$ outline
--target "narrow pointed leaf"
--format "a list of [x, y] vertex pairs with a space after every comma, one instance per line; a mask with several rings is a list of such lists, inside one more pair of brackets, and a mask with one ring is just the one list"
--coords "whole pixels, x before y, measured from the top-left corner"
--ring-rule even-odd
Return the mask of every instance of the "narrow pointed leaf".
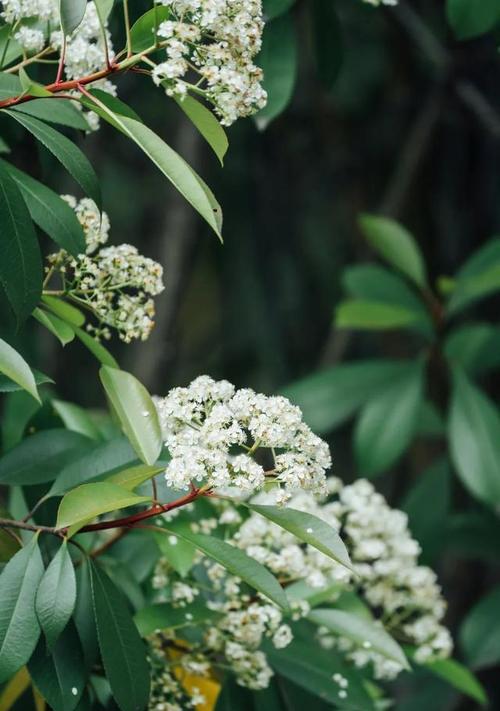
[[227, 136], [222, 126], [212, 112], [204, 105], [199, 101], [189, 95], [181, 99], [176, 99], [176, 103], [181, 108], [210, 146], [218, 158], [222, 166], [229, 145]]
[[75, 339], [75, 334], [71, 326], [53, 314], [36, 307], [33, 312], [33, 317], [53, 334], [60, 342], [63, 346]]
[[85, 317], [81, 311], [72, 305], [57, 297], [43, 295], [42, 300], [43, 304], [60, 318], [73, 326], [80, 327], [85, 324]]
[[39, 98], [10, 108], [9, 111], [15, 111], [30, 115], [41, 120], [49, 123], [53, 123], [84, 131], [89, 131], [90, 127], [82, 111], [78, 109], [74, 101], [57, 99], [57, 111], [54, 111], [54, 103], [53, 99], [47, 98]]
[[98, 341], [81, 328], [75, 326], [74, 330], [77, 337], [102, 365], [114, 368], [119, 368], [118, 363], [108, 350]]
[[0, 338], [0, 372], [4, 374], [13, 381], [19, 385], [31, 395], [39, 402], [41, 403], [33, 373], [28, 365], [21, 355], [5, 341]]
[[165, 471], [165, 466], [158, 466], [141, 464], [137, 466], [131, 467], [120, 471], [110, 476], [107, 481], [118, 485], [128, 490], [132, 491], [143, 483], [151, 479], [155, 476]]
[[43, 575], [36, 597], [36, 609], [38, 620], [47, 640], [48, 649], [53, 648], [57, 640], [70, 619], [74, 609], [76, 598], [76, 581], [74, 567], [65, 541], [64, 541]]
[[424, 667], [443, 680], [444, 680], [454, 688], [473, 699], [483, 706], [487, 704], [488, 700], [485, 690], [473, 673], [463, 665], [454, 659], [437, 659], [425, 663]]

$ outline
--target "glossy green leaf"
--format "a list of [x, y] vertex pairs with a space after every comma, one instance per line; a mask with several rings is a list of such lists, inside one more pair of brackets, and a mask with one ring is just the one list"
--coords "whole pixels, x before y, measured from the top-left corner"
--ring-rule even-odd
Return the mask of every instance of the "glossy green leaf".
[[78, 220], [74, 211], [59, 195], [27, 174], [2, 161], [2, 165], [8, 170], [21, 192], [33, 221], [61, 247], [74, 256], [85, 252], [85, 239], [82, 227]]
[[156, 5], [138, 19], [131, 27], [131, 45], [133, 53], [139, 53], [155, 45], [155, 30], [161, 22], [168, 20], [171, 16], [170, 8], [160, 5]]
[[10, 117], [14, 119], [26, 129], [57, 158], [90, 198], [92, 198], [99, 208], [101, 204], [101, 195], [99, 182], [94, 170], [87, 158], [77, 146], [65, 136], [45, 123], [33, 117], [17, 112], [6, 112]]
[[[0, 393], [5, 393], [18, 392], [25, 389], [20, 386], [20, 385], [4, 375], [0, 374]], [[48, 376], [32, 368], [32, 372], [37, 386], [48, 383], [53, 383], [54, 381]]]
[[0, 575], [0, 683], [6, 681], [28, 661], [37, 643], [40, 634], [40, 630], [35, 611], [35, 597], [37, 588], [43, 573], [43, 564], [38, 545], [38, 539], [35, 535], [27, 545], [18, 552], [7, 564]]
[[139, 711], [146, 708], [149, 699], [150, 681], [150, 673], [146, 655], [146, 650], [131, 616], [122, 592], [116, 587], [105, 573], [95, 566], [91, 564], [91, 577], [92, 595], [100, 649], [105, 672], [111, 686], [113, 695], [121, 711]]
[[85, 316], [81, 311], [72, 305], [57, 297], [44, 295], [41, 300], [45, 306], [63, 320], [73, 326], [80, 327], [85, 324]]
[[357, 421], [354, 434], [354, 450], [360, 473], [365, 476], [373, 476], [379, 474], [394, 464], [410, 444], [417, 426], [417, 418], [421, 407], [423, 391], [423, 363], [417, 362], [407, 366], [406, 371], [400, 378], [389, 381], [384, 391], [377, 395], [364, 406]]
[[205, 623], [209, 623], [219, 619], [222, 614], [209, 609], [203, 601], [198, 601], [177, 609], [171, 605], [166, 603], [156, 604], [145, 607], [135, 614], [134, 620], [141, 635], [145, 637], [151, 634], [156, 630], [161, 629], [176, 629], [188, 626], [199, 626]]
[[151, 479], [155, 476], [165, 471], [165, 466], [158, 466], [141, 464], [120, 471], [110, 476], [107, 481], [114, 483], [128, 490], [132, 491], [143, 483]]
[[296, 536], [300, 540], [310, 545], [347, 568], [352, 569], [352, 565], [346, 548], [337, 531], [321, 519], [311, 514], [288, 507], [284, 508], [266, 505], [248, 504], [249, 508]]
[[365, 214], [361, 216], [359, 223], [364, 236], [374, 249], [388, 262], [420, 287], [425, 287], [427, 280], [425, 266], [421, 252], [414, 238], [403, 226], [391, 219], [378, 216]]
[[59, 7], [61, 27], [64, 35], [69, 36], [76, 30], [83, 20], [87, 6], [87, 0], [59, 0]]
[[74, 331], [70, 325], [53, 314], [40, 308], [35, 308], [33, 312], [33, 317], [53, 334], [60, 342], [63, 346], [72, 341], [75, 336]]
[[0, 242], [0, 284], [3, 288], [18, 323], [26, 319], [39, 301], [42, 287], [42, 266], [40, 250], [31, 218], [19, 188], [9, 173], [0, 161], [0, 223], [2, 227], [2, 238]]
[[176, 102], [188, 117], [212, 149], [222, 165], [229, 144], [225, 131], [215, 116], [206, 106], [196, 99], [189, 95], [187, 95], [181, 99], [176, 99]]
[[15, 111], [30, 115], [40, 120], [61, 125], [79, 130], [89, 131], [90, 127], [82, 111], [78, 109], [74, 101], [57, 99], [57, 111], [54, 110], [54, 100], [49, 98], [39, 98], [10, 108], [9, 111]]
[[95, 623], [90, 574], [91, 560], [85, 556], [76, 571], [77, 583], [77, 594], [75, 607], [73, 617], [83, 651], [85, 669], [91, 670], [97, 661], [99, 656], [96, 622]]
[[41, 580], [36, 597], [36, 612], [40, 626], [45, 635], [48, 648], [52, 649], [68, 622], [73, 612], [76, 600], [76, 579], [73, 564], [65, 540], [47, 568]]
[[336, 609], [315, 609], [308, 614], [308, 619], [318, 626], [322, 626], [340, 636], [350, 639], [360, 646], [368, 644], [372, 650], [385, 658], [398, 664], [407, 669], [410, 668], [402, 649], [397, 643], [385, 630], [382, 625], [342, 610]]
[[53, 711], [74, 711], [77, 707], [85, 689], [86, 677], [82, 649], [74, 626], [71, 622], [63, 632], [49, 655], [44, 640], [40, 639], [36, 649], [28, 665], [28, 669], [34, 684]]
[[263, 129], [286, 109], [292, 97], [296, 81], [297, 69], [297, 42], [293, 19], [289, 14], [284, 14], [266, 25], [263, 33], [262, 48], [256, 60], [257, 65], [263, 69], [264, 77], [263, 86], [268, 95], [266, 106], [256, 114], [256, 122], [258, 127]]
[[474, 668], [481, 668], [493, 666], [500, 662], [500, 587], [496, 586], [471, 609], [462, 624], [459, 635], [460, 645], [464, 653], [467, 663]]
[[[113, 112], [120, 115], [126, 116], [139, 122], [142, 122], [140, 115], [132, 108], [118, 98], [105, 91], [98, 89], [91, 89], [90, 94], [97, 99]], [[89, 100], [85, 105], [93, 111], [95, 107]], [[82, 98], [85, 102], [85, 97]]]
[[4, 455], [0, 460], [0, 484], [21, 485], [39, 484], [53, 480], [65, 465], [83, 452], [90, 444], [89, 440], [81, 435], [64, 429], [52, 429], [39, 432], [31, 435]]
[[414, 326], [419, 319], [419, 313], [402, 306], [372, 301], [367, 301], [359, 299], [354, 299], [342, 302], [337, 306], [335, 314], [335, 325], [339, 328], [374, 330], [396, 329], [409, 326]]
[[468, 39], [481, 35], [494, 29], [500, 23], [500, 7], [497, 0], [446, 0], [446, 9], [448, 20], [456, 36], [461, 40]]
[[157, 527], [153, 534], [159, 549], [163, 555], [177, 573], [184, 577], [191, 569], [194, 563], [196, 553], [196, 549], [194, 545], [166, 530]]
[[305, 420], [314, 431], [320, 434], [329, 432], [354, 414], [361, 405], [385, 390], [386, 385], [406, 371], [407, 365], [404, 361], [382, 360], [366, 360], [333, 367], [310, 375], [284, 388], [281, 393], [301, 408]]
[[101, 514], [144, 503], [149, 502], [152, 497], [144, 496], [139, 496], [115, 484], [104, 482], [83, 484], [67, 493], [63, 498], [59, 506], [56, 527], [58, 529], [68, 528], [68, 535], [74, 535], [81, 527]]
[[453, 380], [453, 389], [448, 428], [448, 437], [451, 455], [454, 466], [463, 483], [470, 492], [489, 506], [496, 506], [500, 501], [500, 417], [494, 404], [476, 387], [470, 382], [462, 371], [455, 369]]
[[75, 326], [74, 330], [77, 337], [83, 344], [103, 366], [107, 366], [113, 368], [119, 368], [118, 363], [109, 351], [98, 341], [81, 328]]
[[342, 27], [336, 9], [334, 0], [313, 0], [311, 6], [314, 35], [314, 44], [317, 72], [322, 83], [327, 89], [331, 89], [334, 85], [339, 73], [342, 62]]
[[440, 678], [444, 680], [459, 691], [473, 699], [482, 705], [486, 705], [488, 700], [484, 689], [474, 674], [467, 669], [464, 665], [453, 659], [436, 659], [436, 660], [425, 663], [424, 667]]
[[153, 465], [159, 457], [162, 447], [162, 437], [160, 425], [156, 408], [146, 388], [131, 374], [121, 370], [104, 366], [100, 371], [100, 378], [105, 390], [125, 434], [131, 443], [139, 457], [145, 464]]
[[21, 355], [5, 341], [0, 338], [0, 371], [26, 391], [39, 402], [41, 403], [37, 388], [34, 375], [29, 366]]
[[237, 576], [274, 602], [283, 609], [288, 610], [288, 602], [285, 593], [276, 579], [266, 568], [242, 551], [220, 539], [210, 536], [193, 533], [188, 524], [180, 523], [174, 521], [165, 526], [171, 532], [195, 546], [203, 553], [222, 565], [232, 574]]
[[92, 419], [84, 409], [78, 406], [73, 403], [60, 400], [52, 400], [51, 404], [54, 409], [63, 422], [65, 427], [69, 430], [79, 433], [91, 439], [100, 440], [100, 434], [98, 429]]

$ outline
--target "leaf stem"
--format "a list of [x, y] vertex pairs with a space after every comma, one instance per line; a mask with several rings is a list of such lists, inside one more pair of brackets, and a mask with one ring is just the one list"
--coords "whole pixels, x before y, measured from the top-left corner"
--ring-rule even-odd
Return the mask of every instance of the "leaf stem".
[[123, 6], [124, 18], [126, 37], [127, 53], [127, 57], [132, 57], [132, 47], [130, 27], [130, 20], [129, 13], [128, 0], [123, 0]]

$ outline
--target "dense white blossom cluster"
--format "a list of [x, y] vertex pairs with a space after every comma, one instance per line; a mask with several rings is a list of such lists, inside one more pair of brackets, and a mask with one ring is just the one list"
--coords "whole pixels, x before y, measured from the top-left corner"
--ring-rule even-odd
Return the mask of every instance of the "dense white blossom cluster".
[[261, 85], [262, 71], [253, 63], [253, 59], [260, 49], [263, 26], [261, 0], [157, 0], [158, 4], [168, 7], [171, 17], [159, 25], [158, 36], [165, 44], [166, 59], [155, 67], [152, 74], [154, 82], [164, 86], [168, 95], [183, 97], [189, 89], [202, 95], [212, 103], [223, 124], [230, 125], [239, 117], [248, 116], [264, 106], [266, 102], [266, 93]]
[[85, 234], [86, 253], [73, 257], [63, 250], [49, 257], [50, 269], [62, 277], [64, 294], [93, 313], [98, 320], [98, 325], [88, 324], [87, 328], [97, 338], [111, 338], [111, 328], [116, 330], [120, 338], [127, 343], [134, 339], [146, 340], [154, 325], [154, 302], [152, 298], [163, 290], [162, 267], [154, 261], [139, 254], [136, 247], [126, 244], [101, 248], [107, 241], [110, 226], [107, 215], [99, 212], [92, 200], [85, 198], [78, 202], [73, 196], [63, 196], [74, 210]]
[[172, 457], [165, 474], [168, 485], [176, 489], [187, 489], [192, 481], [200, 481], [210, 488], [235, 487], [249, 493], [262, 488], [266, 482], [274, 482], [279, 489], [281, 502], [285, 502], [291, 492], [303, 489], [319, 492], [325, 488], [325, 470], [332, 466], [328, 445], [314, 434], [303, 421], [301, 411], [284, 397], [259, 394], [250, 389], [237, 389], [227, 381], [215, 381], [207, 376], [199, 376], [187, 387], [174, 388], [167, 396], [156, 400], [164, 439]]

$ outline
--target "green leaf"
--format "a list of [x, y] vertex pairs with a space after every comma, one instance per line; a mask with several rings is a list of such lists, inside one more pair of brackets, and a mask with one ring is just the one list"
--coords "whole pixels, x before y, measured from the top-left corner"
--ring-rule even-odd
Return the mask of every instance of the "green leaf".
[[34, 376], [29, 366], [19, 353], [4, 340], [0, 338], [0, 372], [5, 374], [6, 376], [17, 384], [39, 402], [41, 402], [38, 392]]
[[101, 194], [99, 182], [94, 170], [87, 158], [77, 146], [65, 136], [43, 122], [33, 117], [21, 113], [7, 112], [10, 117], [14, 119], [26, 129], [56, 157], [82, 188], [87, 195], [94, 200], [99, 209], [101, 205]]
[[407, 669], [411, 669], [401, 647], [397, 643], [385, 630], [382, 625], [342, 610], [336, 609], [315, 609], [308, 614], [308, 619], [318, 626], [322, 626], [340, 636], [347, 637], [361, 647], [368, 643], [371, 649], [385, 658], [398, 664]]
[[51, 404], [54, 409], [63, 422], [64, 426], [69, 430], [79, 433], [91, 439], [100, 440], [101, 436], [99, 431], [92, 419], [84, 409], [70, 402], [59, 400], [52, 400]]
[[447, 0], [446, 5], [447, 17], [455, 35], [461, 40], [473, 38], [492, 30], [497, 26], [500, 20], [500, 8], [497, 0]]
[[320, 79], [326, 89], [331, 89], [334, 85], [340, 71], [342, 60], [342, 27], [333, 0], [313, 0], [311, 7], [314, 33], [314, 43], [317, 71]]
[[424, 261], [418, 245], [412, 235], [400, 224], [388, 218], [365, 214], [361, 216], [359, 223], [362, 232], [369, 243], [383, 258], [421, 288], [425, 287], [427, 283], [426, 271]]
[[74, 610], [76, 599], [76, 579], [72, 561], [67, 546], [68, 542], [64, 541], [47, 568], [41, 580], [36, 597], [36, 612], [40, 626], [46, 637], [48, 649], [52, 649], [68, 622]]
[[12, 676], [27, 662], [36, 646], [40, 634], [40, 630], [35, 611], [35, 597], [37, 588], [43, 573], [43, 564], [38, 545], [37, 536], [34, 536], [27, 545], [23, 548], [7, 563], [0, 576], [0, 684]]
[[198, 601], [180, 608], [175, 608], [166, 603], [152, 605], [143, 608], [135, 614], [134, 619], [141, 636], [145, 637], [151, 634], [156, 630], [161, 629], [176, 629], [188, 626], [194, 626], [198, 627], [203, 624], [216, 621], [220, 618], [221, 613], [209, 609], [204, 602]]
[[105, 672], [111, 686], [113, 695], [121, 711], [140, 711], [146, 707], [149, 699], [150, 681], [149, 666], [146, 657], [146, 650], [131, 616], [122, 592], [115, 586], [102, 570], [91, 564], [91, 575], [92, 595], [100, 649]]
[[[0, 374], [0, 392], [5, 393], [18, 392], [25, 389], [19, 385], [9, 378], [5, 376]], [[31, 369], [34, 376], [35, 382], [37, 386], [48, 383], [53, 383], [54, 381], [48, 376], [34, 369]]]
[[354, 299], [342, 302], [337, 306], [335, 316], [335, 325], [340, 328], [375, 330], [394, 329], [410, 326], [414, 326], [419, 319], [419, 314], [405, 307], [379, 302]]
[[385, 390], [387, 383], [398, 377], [407, 370], [407, 364], [403, 361], [379, 360], [366, 360], [333, 367], [310, 375], [284, 388], [281, 393], [301, 408], [305, 420], [314, 431], [320, 434], [329, 432], [354, 414], [362, 404]]
[[118, 363], [108, 350], [98, 341], [80, 328], [74, 327], [75, 334], [83, 344], [103, 366], [108, 366], [112, 368], [119, 368]]
[[[7, 66], [20, 57], [22, 57], [23, 51], [20, 45], [12, 36], [12, 25], [5, 25], [0, 28], [0, 68]], [[9, 94], [5, 96], [3, 95], [4, 85], [4, 77], [16, 79], [18, 81], [17, 77], [13, 75], [0, 73], [0, 98], [8, 98]], [[15, 96], [21, 92], [19, 91], [16, 93], [9, 96]]]
[[56, 527], [58, 529], [68, 528], [68, 536], [74, 535], [81, 527], [101, 514], [151, 501], [151, 496], [139, 496], [115, 484], [104, 482], [93, 483], [83, 484], [67, 493], [63, 498], [59, 506]]
[[78, 705], [85, 689], [86, 679], [82, 649], [74, 625], [70, 623], [61, 635], [50, 655], [47, 652], [44, 642], [41, 638], [28, 665], [29, 672], [34, 684], [53, 711], [74, 711]]
[[445, 341], [444, 347], [445, 355], [451, 365], [459, 366], [472, 376], [476, 376], [500, 366], [500, 329], [488, 323], [477, 322], [463, 325], [450, 332]]
[[102, 23], [105, 24], [113, 8], [114, 0], [94, 0], [96, 5], [97, 11]]
[[289, 10], [294, 4], [296, 0], [263, 0], [263, 10], [264, 16], [267, 22], [283, 14]]
[[21, 192], [33, 221], [61, 247], [74, 256], [85, 252], [85, 239], [82, 227], [79, 222], [74, 211], [59, 195], [35, 179], [7, 163], [2, 162], [2, 164], [13, 178]]
[[165, 557], [176, 572], [184, 578], [190, 570], [194, 563], [196, 552], [195, 546], [170, 532], [157, 527], [153, 534], [156, 542], [163, 556]]
[[43, 97], [51, 96], [51, 92], [47, 90], [44, 86], [31, 79], [28, 75], [24, 67], [20, 67], [18, 75], [21, 83], [21, 86], [23, 90], [23, 94], [34, 96]]
[[101, 102], [90, 107], [117, 129], [121, 131], [139, 147], [213, 229], [217, 236], [221, 239], [221, 212], [220, 207], [210, 190], [204, 182], [182, 157], [149, 128], [142, 123], [123, 115], [115, 113]]
[[293, 20], [290, 14], [285, 14], [266, 24], [263, 34], [262, 48], [256, 60], [257, 65], [262, 68], [264, 75], [263, 86], [268, 95], [266, 106], [257, 113], [255, 118], [258, 128], [263, 129], [280, 114], [285, 110], [291, 100], [296, 82], [297, 68], [297, 40]]
[[54, 479], [65, 464], [71, 461], [85, 450], [89, 444], [89, 440], [79, 434], [63, 429], [51, 429], [31, 435], [4, 455], [0, 460], [0, 484], [25, 485], [45, 483]]
[[0, 222], [2, 226], [2, 238], [0, 242], [0, 284], [4, 289], [10, 305], [19, 323], [27, 318], [40, 299], [42, 284], [42, 264], [40, 250], [31, 218], [21, 193], [14, 180], [0, 162]]
[[107, 479], [110, 483], [114, 483], [130, 491], [133, 490], [146, 481], [150, 480], [155, 476], [165, 471], [165, 465], [161, 466], [146, 465], [143, 464], [131, 467], [122, 470], [112, 475]]
[[392, 466], [410, 444], [417, 426], [417, 418], [421, 407], [423, 391], [423, 362], [416, 362], [407, 366], [406, 371], [400, 378], [391, 380], [383, 392], [371, 399], [364, 407], [356, 424], [354, 435], [354, 451], [361, 476], [374, 476]]
[[186, 95], [183, 99], [176, 99], [176, 103], [181, 108], [213, 150], [222, 165], [229, 144], [226, 134], [223, 128], [212, 112], [204, 105], [190, 95]]
[[[99, 89], [91, 89], [90, 94], [97, 99], [113, 112], [120, 115], [126, 116], [139, 122], [142, 122], [140, 115], [133, 109], [117, 97], [115, 97], [107, 92]], [[89, 102], [87, 105], [91, 110], [95, 110], [95, 106]]]
[[[12, 74], [8, 74], [0, 71], [0, 100], [2, 100], [18, 96], [22, 93], [22, 89], [20, 81], [18, 77]], [[0, 33], [3, 33], [6, 29], [9, 35], [11, 27], [0, 28]], [[3, 43], [3, 36], [2, 38], [2, 45]], [[22, 55], [22, 49], [20, 53]]]
[[[17, 532], [12, 529], [0, 529], [0, 564], [6, 563], [18, 552], [21, 547], [20, 539]], [[3, 518], [7, 518], [11, 519], [12, 517], [9, 511], [0, 505], [0, 516]]]
[[80, 484], [105, 479], [127, 467], [137, 464], [137, 458], [128, 441], [124, 438], [119, 438], [93, 447], [72, 458], [65, 467], [61, 470], [49, 492], [50, 495], [59, 495]]
[[42, 300], [43, 304], [49, 309], [63, 320], [73, 326], [81, 327], [85, 322], [85, 318], [83, 314], [80, 310], [68, 303], [57, 297], [43, 295]]
[[495, 665], [500, 662], [500, 587], [496, 586], [471, 609], [460, 628], [459, 640], [467, 662], [474, 668], [483, 668]]
[[104, 366], [100, 371], [100, 377], [106, 393], [119, 420], [123, 430], [141, 460], [146, 464], [152, 465], [158, 460], [162, 447], [162, 437], [160, 425], [156, 408], [149, 394], [142, 384], [131, 374], [121, 370]]
[[484, 689], [473, 673], [457, 661], [453, 659], [436, 659], [436, 660], [424, 663], [424, 667], [440, 678], [444, 680], [459, 691], [473, 699], [482, 705], [486, 705], [488, 700]]
[[131, 36], [131, 45], [133, 53], [140, 53], [155, 45], [155, 30], [161, 22], [168, 20], [171, 16], [170, 8], [166, 6], [159, 6], [157, 5], [144, 14], [132, 25], [130, 34]]
[[15, 111], [32, 116], [40, 120], [61, 125], [78, 130], [89, 131], [90, 127], [82, 112], [72, 100], [65, 100], [57, 99], [57, 111], [54, 110], [54, 100], [47, 98], [40, 98], [9, 108], [8, 111]]
[[83, 651], [85, 668], [90, 671], [98, 660], [99, 654], [96, 624], [94, 616], [90, 575], [91, 560], [84, 556], [81, 563], [77, 570], [77, 595], [75, 608], [73, 617]]
[[241, 550], [217, 538], [193, 533], [188, 524], [174, 522], [166, 524], [165, 528], [193, 545], [206, 555], [213, 559], [227, 569], [231, 574], [239, 577], [248, 584], [267, 597], [284, 610], [288, 610], [288, 602], [285, 593], [276, 579], [267, 569]]
[[496, 506], [500, 501], [500, 419], [496, 407], [478, 388], [471, 384], [462, 371], [454, 369], [453, 389], [448, 428], [448, 438], [452, 460], [456, 470], [466, 488], [475, 496], [489, 506]]
[[476, 251], [458, 272], [453, 282], [453, 287], [447, 309], [448, 315], [455, 315], [478, 300], [486, 297], [500, 289], [500, 239], [497, 238], [489, 241], [486, 245]]
[[0, 154], [5, 153], [10, 153], [10, 149], [9, 146], [4, 139], [0, 136]]
[[59, 7], [61, 27], [65, 36], [71, 35], [78, 27], [84, 18], [87, 6], [87, 0], [59, 0]]
[[274, 506], [249, 504], [248, 507], [294, 535], [300, 540], [310, 545], [352, 571], [352, 565], [344, 543], [335, 529], [321, 519], [311, 514], [290, 508], [281, 508]]
[[65, 322], [58, 317], [51, 313], [43, 310], [39, 308], [35, 308], [33, 312], [33, 317], [53, 334], [60, 342], [63, 346], [72, 341], [75, 336], [73, 329]]

